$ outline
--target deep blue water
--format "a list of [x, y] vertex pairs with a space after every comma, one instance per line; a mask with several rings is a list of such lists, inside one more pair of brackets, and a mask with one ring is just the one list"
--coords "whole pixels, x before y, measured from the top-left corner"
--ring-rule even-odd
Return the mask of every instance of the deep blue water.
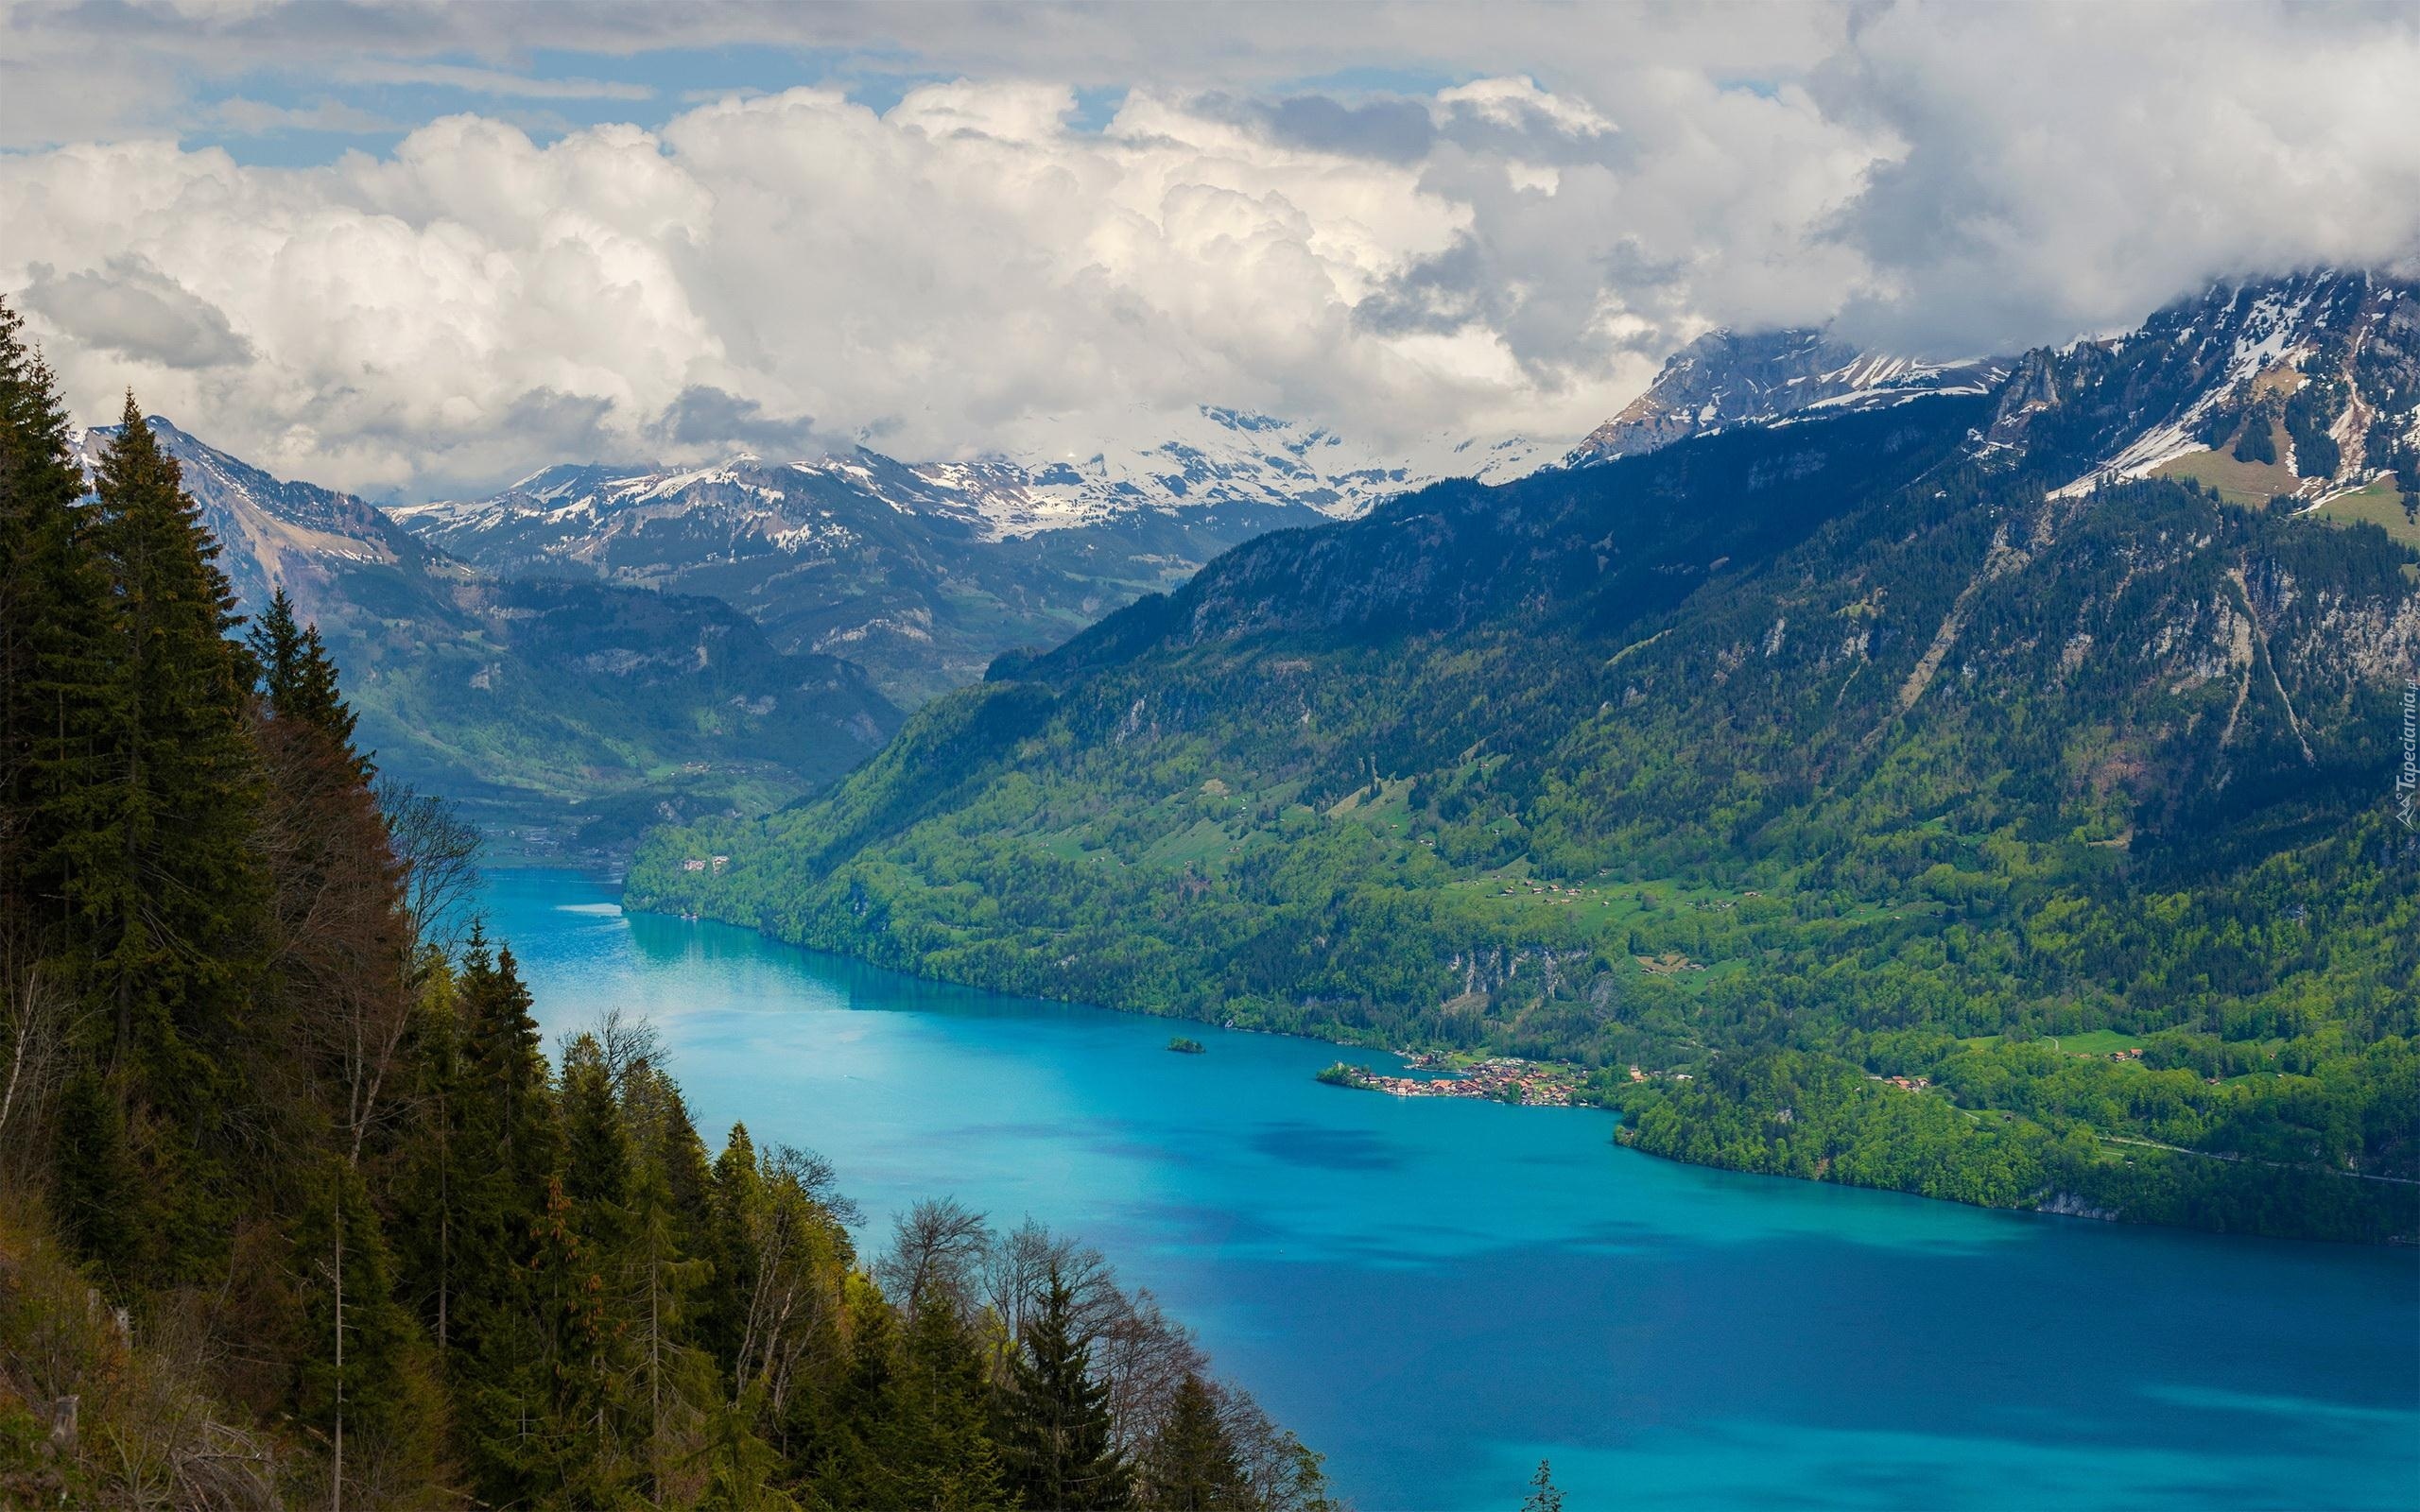
[[[1603, 1506], [2420, 1507], [2420, 1254], [2243, 1240], [2008, 1213], [1675, 1165], [1614, 1148], [1604, 1113], [1378, 1096], [1315, 1084], [1334, 1047], [985, 993], [881, 972], [718, 925], [621, 914], [609, 885], [569, 872], [512, 871], [490, 879], [490, 924], [519, 954], [550, 1040], [620, 1004], [654, 1020], [708, 1141], [737, 1118], [757, 1137], [821, 1150], [866, 1210], [865, 1248], [879, 1246], [893, 1212], [920, 1195], [953, 1194], [1009, 1225], [1028, 1214], [1086, 1237], [1199, 1331], [1218, 1364], [1315, 1447], [1362, 1510], [1514, 1507], [1535, 1461], [1550, 1456], [1572, 1512]], [[1165, 1051], [1178, 1030], [1209, 1046], [1201, 1057]]]

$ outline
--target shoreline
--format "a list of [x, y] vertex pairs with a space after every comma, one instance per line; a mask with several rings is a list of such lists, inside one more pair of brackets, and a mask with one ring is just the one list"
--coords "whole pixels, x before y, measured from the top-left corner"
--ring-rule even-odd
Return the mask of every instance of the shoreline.
[[[1626, 1110], [1617, 1104], [1568, 1100], [1559, 1103], [1513, 1102], [1475, 1092], [1398, 1091], [1385, 1083], [1414, 1087], [1429, 1085], [1409, 1077], [1387, 1077], [1372, 1073], [1370, 1085], [1330, 1081], [1352, 1090], [1374, 1091], [1403, 1097], [1439, 1097], [1498, 1102], [1511, 1107], [1586, 1108], [1614, 1114], [1616, 1124], [1609, 1146], [1675, 1163], [1728, 1173], [1881, 1192], [1981, 1210], [2170, 1229], [2225, 1237], [2273, 1238], [2309, 1244], [2407, 1250], [2420, 1245], [2420, 1236], [2368, 1239], [2332, 1237], [2321, 1234], [2247, 1234], [2238, 1230], [2134, 1217], [2069, 1205], [2069, 1194], [2046, 1189], [2024, 1205], [1976, 1202], [1893, 1186], [1838, 1181], [1824, 1175], [1809, 1177], [1685, 1159], [1637, 1144]], [[1442, 1063], [1456, 1053], [1409, 1051], [1308, 1032], [1267, 1028], [1171, 1014], [1160, 1014], [1079, 999], [997, 988], [977, 982], [918, 972], [856, 954], [785, 939], [768, 928], [715, 917], [633, 904], [628, 900], [626, 877], [614, 879], [622, 911], [744, 930], [767, 941], [925, 983], [1018, 997], [1064, 1006], [1087, 1008], [1174, 1023], [1206, 1023], [1227, 1032], [1267, 1034], [1350, 1049], [1395, 1056], [1408, 1061], [1427, 1058]], [[1634, 1070], [1630, 1085], [1650, 1087], [1666, 1074], [1639, 1077]], [[1547, 1067], [1558, 1063], [1519, 1061], [1517, 1057], [1492, 1057], [1512, 1064]], [[1369, 1072], [1339, 1060], [1327, 1071]], [[581, 870], [565, 867], [543, 869]], [[1317, 1079], [1329, 1080], [1326, 1070]]]

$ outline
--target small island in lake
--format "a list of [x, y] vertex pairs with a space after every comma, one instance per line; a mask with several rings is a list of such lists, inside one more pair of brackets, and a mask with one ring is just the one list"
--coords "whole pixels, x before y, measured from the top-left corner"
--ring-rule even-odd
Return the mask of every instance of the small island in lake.
[[1186, 1037], [1179, 1036], [1171, 1038], [1166, 1048], [1171, 1052], [1188, 1055], [1199, 1055], [1206, 1053], [1206, 1047], [1200, 1041]]

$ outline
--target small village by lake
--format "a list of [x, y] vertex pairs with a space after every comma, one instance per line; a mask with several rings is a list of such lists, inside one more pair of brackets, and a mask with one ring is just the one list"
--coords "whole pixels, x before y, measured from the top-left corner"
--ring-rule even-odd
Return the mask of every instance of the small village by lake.
[[1580, 1069], [1569, 1065], [1508, 1057], [1477, 1057], [1419, 1054], [1405, 1056], [1406, 1069], [1415, 1074], [1385, 1074], [1367, 1066], [1338, 1062], [1318, 1074], [1318, 1080], [1329, 1085], [1383, 1092], [1392, 1096], [1466, 1098], [1529, 1106], [1569, 1107], [1582, 1103]]

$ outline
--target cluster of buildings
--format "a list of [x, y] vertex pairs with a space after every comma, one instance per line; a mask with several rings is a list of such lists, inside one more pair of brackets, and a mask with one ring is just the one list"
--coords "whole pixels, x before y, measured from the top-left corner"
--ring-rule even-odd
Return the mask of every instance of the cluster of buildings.
[[[1481, 1060], [1460, 1074], [1432, 1077], [1380, 1074], [1364, 1066], [1343, 1067], [1344, 1074], [1330, 1078], [1349, 1086], [1380, 1091], [1398, 1096], [1475, 1098], [1539, 1106], [1571, 1106], [1576, 1086], [1572, 1072], [1560, 1066], [1508, 1057]], [[1415, 1057], [1409, 1063], [1413, 1069], [1434, 1068], [1443, 1064], [1435, 1057]]]
[[683, 869], [686, 872], [710, 872], [719, 875], [729, 864], [730, 858], [727, 854], [717, 854], [710, 857], [691, 857], [683, 859]]

